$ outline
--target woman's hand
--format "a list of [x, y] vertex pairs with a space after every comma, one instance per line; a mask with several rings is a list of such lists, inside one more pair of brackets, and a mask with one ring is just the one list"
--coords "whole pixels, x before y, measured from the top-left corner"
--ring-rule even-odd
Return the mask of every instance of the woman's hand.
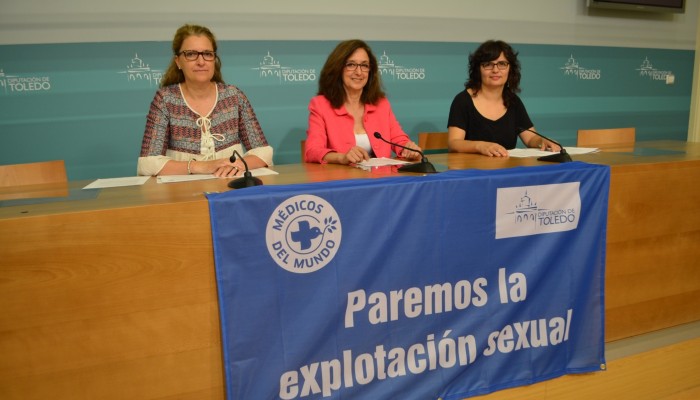
[[366, 160], [369, 160], [369, 154], [363, 147], [355, 146], [346, 153], [341, 157], [340, 163], [343, 164], [359, 163]]
[[562, 149], [561, 148], [560, 146], [548, 140], [544, 139], [542, 139], [539, 146], [540, 150], [547, 151], [558, 152]]
[[228, 178], [238, 176], [242, 176], [245, 171], [245, 167], [243, 163], [240, 159], [236, 159], [236, 161], [232, 163], [228, 159], [214, 160], [219, 162], [215, 164], [215, 169], [212, 175], [223, 178]]
[[488, 142], [480, 142], [475, 146], [479, 153], [487, 156], [494, 157], [508, 157], [509, 155], [507, 150], [502, 146], [496, 143]]
[[192, 174], [212, 174], [217, 177], [228, 178], [238, 176], [242, 176], [245, 171], [245, 167], [242, 161], [239, 159], [232, 163], [229, 159], [216, 159], [218, 160], [202, 161], [192, 161], [190, 164], [190, 170]]
[[421, 154], [418, 152], [422, 151], [420, 147], [415, 143], [411, 141], [406, 142], [402, 145], [411, 149], [417, 150], [418, 151], [413, 151], [406, 149], [402, 149], [399, 155], [400, 158], [411, 160], [416, 160], [421, 158]]
[[543, 151], [548, 151], [557, 152], [561, 151], [561, 146], [545, 138], [540, 135], [535, 133], [534, 127], [527, 129], [520, 133], [521, 140], [525, 143], [527, 147], [532, 148], [537, 148]]

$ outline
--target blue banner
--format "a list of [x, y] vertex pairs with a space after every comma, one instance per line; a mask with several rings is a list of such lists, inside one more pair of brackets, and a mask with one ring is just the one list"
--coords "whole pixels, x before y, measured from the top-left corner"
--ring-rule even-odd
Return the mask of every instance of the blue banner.
[[609, 167], [577, 163], [487, 171], [455, 170], [433, 175], [329, 182], [283, 186], [263, 186], [209, 195], [221, 320], [227, 394], [229, 399], [459, 399], [565, 375], [604, 369], [604, 273]]

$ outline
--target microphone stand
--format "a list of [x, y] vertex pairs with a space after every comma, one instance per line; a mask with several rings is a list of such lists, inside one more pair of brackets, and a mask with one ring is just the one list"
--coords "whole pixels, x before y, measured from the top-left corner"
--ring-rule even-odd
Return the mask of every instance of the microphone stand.
[[404, 165], [398, 168], [399, 172], [426, 173], [436, 173], [438, 172], [432, 164], [428, 160], [425, 156], [423, 152], [400, 145], [396, 143], [391, 142], [384, 139], [379, 132], [375, 132], [374, 137], [383, 141], [389, 144], [411, 151], [419, 153], [421, 157], [421, 162], [417, 163], [409, 164]]
[[560, 146], [560, 151], [561, 152], [537, 158], [538, 161], [552, 162], [561, 163], [568, 162], [572, 162], [572, 159], [561, 144], [533, 130], [529, 129], [519, 128], [521, 131], [525, 130], [533, 133], [540, 137], [553, 143]]
[[237, 156], [243, 162], [245, 169], [243, 177], [238, 178], [228, 183], [228, 187], [238, 189], [255, 186], [262, 185], [262, 181], [258, 178], [253, 176], [248, 167], [247, 163], [241, 155], [235, 150], [233, 150], [233, 153], [230, 158], [230, 162], [235, 162]]

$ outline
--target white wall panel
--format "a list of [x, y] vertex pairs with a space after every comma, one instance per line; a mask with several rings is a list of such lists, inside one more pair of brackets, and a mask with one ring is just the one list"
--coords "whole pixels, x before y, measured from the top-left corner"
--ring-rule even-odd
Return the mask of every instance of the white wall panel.
[[517, 43], [560, 44], [681, 49], [695, 49], [699, 1], [688, 0], [685, 14], [651, 14], [587, 9], [585, 0], [446, 0], [422, 2], [399, 0], [312, 1], [308, 0], [288, 1], [278, 0], [258, 1], [210, 0], [205, 3], [131, 0], [85, 2], [81, 0], [23, 0], [0, 5], [0, 44], [18, 44], [170, 40], [175, 29], [183, 23], [190, 22], [207, 25], [223, 40], [337, 40], [355, 37], [372, 40], [440, 41], [445, 42], [479, 42], [493, 37]]

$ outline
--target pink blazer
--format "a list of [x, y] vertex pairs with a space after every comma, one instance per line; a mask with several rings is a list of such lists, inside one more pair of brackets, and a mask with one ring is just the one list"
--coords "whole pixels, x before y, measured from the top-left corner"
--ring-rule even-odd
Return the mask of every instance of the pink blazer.
[[[323, 158], [326, 154], [333, 151], [341, 153], [345, 153], [355, 146], [354, 127], [354, 118], [349, 114], [344, 106], [338, 109], [334, 109], [324, 95], [319, 95], [311, 99], [309, 106], [309, 119], [305, 149], [305, 162], [324, 163]], [[384, 97], [376, 105], [366, 104], [363, 117], [363, 124], [368, 135], [371, 147], [376, 157], [391, 157], [393, 151], [398, 154], [402, 149], [390, 145], [374, 137], [374, 132], [379, 132], [384, 139], [403, 145], [410, 140], [407, 134], [403, 130], [393, 114], [389, 101]]]

